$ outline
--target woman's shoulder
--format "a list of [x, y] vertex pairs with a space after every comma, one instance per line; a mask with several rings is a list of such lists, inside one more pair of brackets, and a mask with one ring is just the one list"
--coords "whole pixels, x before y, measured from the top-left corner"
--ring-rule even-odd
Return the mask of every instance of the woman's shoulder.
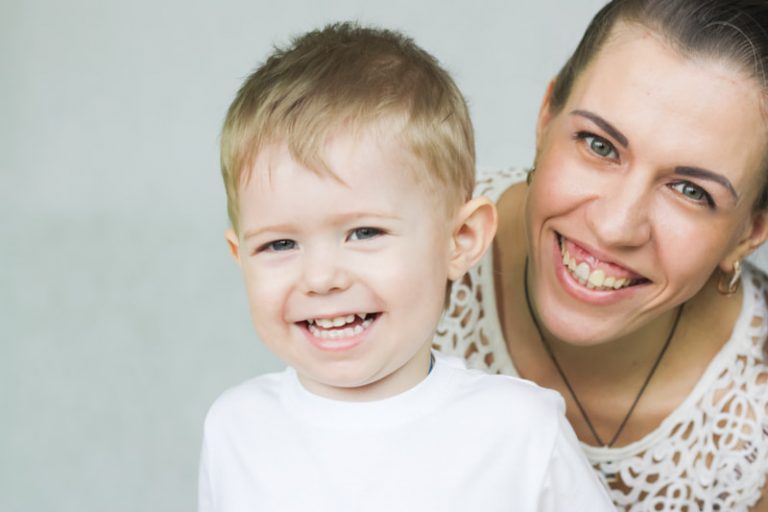
[[528, 170], [521, 167], [512, 167], [503, 169], [478, 168], [476, 176], [475, 195], [478, 196], [482, 195], [491, 199], [494, 203], [498, 201], [500, 197], [508, 188], [525, 180]]
[[742, 275], [743, 297], [742, 309], [734, 329], [733, 336], [741, 335], [753, 338], [754, 343], [762, 346], [768, 330], [768, 274], [753, 264], [746, 261]]
[[[671, 482], [689, 482], [692, 472], [698, 475], [699, 485], [688, 490], [695, 499], [712, 500], [722, 510], [744, 510], [759, 498], [768, 472], [768, 362], [766, 356], [766, 338], [768, 334], [768, 275], [747, 263], [742, 279], [743, 299], [742, 309], [729, 339], [714, 358], [685, 402], [666, 418], [658, 429], [640, 441], [621, 448], [601, 448], [585, 447], [588, 457], [608, 481], [620, 474], [620, 481], [631, 486], [634, 492], [626, 494], [618, 487], [611, 492], [618, 506], [631, 506], [639, 493], [645, 493], [666, 504], [666, 491]], [[697, 461], [717, 460], [717, 464], [702, 464]]]
[[[750, 263], [745, 263], [742, 281], [744, 292], [742, 309], [733, 332], [731, 342], [737, 345], [735, 352], [742, 357], [746, 357], [748, 362], [747, 367], [754, 371], [763, 372], [768, 378], [768, 347], [766, 341], [768, 337], [768, 275], [763, 271]], [[768, 402], [768, 395], [765, 396], [766, 402]]]
[[[496, 374], [518, 375], [510, 358], [498, 317], [493, 278], [493, 251], [488, 251], [479, 264], [472, 268], [460, 279], [452, 283], [449, 301], [437, 330], [434, 342], [434, 347], [442, 352], [460, 357], [466, 360], [469, 367]], [[487, 197], [493, 202], [497, 202], [503, 193], [511, 187], [525, 180], [527, 171], [522, 168], [510, 168], [500, 170], [478, 169], [475, 194]]]
[[[747, 261], [744, 265], [744, 271], [743, 273], [744, 279], [751, 279], [751, 285], [755, 287], [759, 291], [764, 293], [768, 291], [768, 274], [760, 267], [755, 263]], [[763, 297], [763, 302], [768, 304], [768, 297]]]

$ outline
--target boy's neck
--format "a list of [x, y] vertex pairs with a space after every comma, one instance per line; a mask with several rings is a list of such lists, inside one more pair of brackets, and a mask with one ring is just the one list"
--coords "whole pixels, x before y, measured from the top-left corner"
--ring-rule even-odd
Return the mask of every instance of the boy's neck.
[[386, 376], [380, 379], [354, 387], [338, 387], [321, 384], [297, 370], [297, 376], [301, 384], [308, 392], [324, 398], [340, 401], [355, 402], [364, 402], [382, 400], [393, 397], [412, 389], [422, 382], [431, 372], [434, 363], [430, 339], [412, 358], [399, 368], [392, 372], [389, 368], [382, 367], [382, 371]]

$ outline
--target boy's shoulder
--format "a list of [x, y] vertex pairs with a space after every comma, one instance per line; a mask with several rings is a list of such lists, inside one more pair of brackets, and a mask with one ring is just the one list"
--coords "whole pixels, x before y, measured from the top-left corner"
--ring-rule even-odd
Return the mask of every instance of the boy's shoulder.
[[558, 423], [558, 418], [564, 416], [565, 406], [561, 395], [555, 391], [543, 388], [533, 382], [517, 377], [490, 374], [480, 370], [468, 368], [462, 359], [444, 355], [437, 355], [446, 372], [451, 374], [451, 378], [456, 384], [454, 402], [456, 406], [468, 409], [467, 413], [484, 417], [493, 416], [500, 420], [517, 421], [522, 417], [529, 421], [539, 421], [543, 423]]
[[287, 369], [281, 372], [270, 373], [251, 378], [224, 391], [213, 403], [209, 409], [206, 419], [206, 426], [215, 423], [229, 423], [233, 421], [245, 421], [247, 416], [252, 415], [258, 411], [259, 416], [265, 414], [272, 408], [279, 407], [279, 397], [285, 382]]

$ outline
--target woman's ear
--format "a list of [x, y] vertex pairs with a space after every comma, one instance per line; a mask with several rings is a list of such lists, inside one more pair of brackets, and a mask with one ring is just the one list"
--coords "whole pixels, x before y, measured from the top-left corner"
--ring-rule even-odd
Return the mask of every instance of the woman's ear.
[[548, 84], [539, 110], [536, 127], [536, 135], [537, 147], [542, 137], [542, 133], [547, 127], [552, 116], [551, 111], [551, 102], [555, 81], [553, 78]]
[[475, 264], [479, 261], [491, 245], [497, 226], [497, 215], [495, 205], [486, 197], [477, 197], [468, 201], [461, 207], [456, 215], [452, 232], [451, 256], [449, 263], [449, 279], [453, 281], [461, 277]]
[[753, 213], [750, 223], [745, 230], [744, 235], [738, 245], [720, 262], [720, 270], [727, 274], [732, 272], [736, 261], [741, 261], [760, 247], [768, 238], [768, 210], [760, 210]]
[[233, 229], [229, 228], [225, 230], [225, 237], [231, 254], [237, 264], [240, 265], [239, 243], [239, 239], [237, 235]]

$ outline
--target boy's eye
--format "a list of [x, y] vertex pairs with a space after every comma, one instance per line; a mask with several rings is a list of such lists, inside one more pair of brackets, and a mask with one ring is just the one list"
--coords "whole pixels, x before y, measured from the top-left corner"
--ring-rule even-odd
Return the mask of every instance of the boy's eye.
[[370, 239], [380, 235], [383, 233], [382, 230], [376, 228], [370, 227], [360, 227], [362, 228], [357, 228], [351, 231], [348, 238], [349, 241], [354, 241]]
[[271, 251], [276, 252], [292, 250], [296, 247], [296, 242], [292, 240], [286, 239], [279, 240], [273, 241], [263, 245], [258, 249], [261, 251]]
[[712, 198], [708, 192], [702, 188], [688, 181], [681, 181], [679, 182], [673, 183], [669, 186], [671, 188], [693, 202], [706, 204], [709, 208], [714, 208], [715, 204]]
[[592, 133], [584, 132], [579, 132], [577, 137], [585, 142], [589, 150], [596, 155], [602, 158], [617, 159], [618, 157], [618, 153], [612, 143], [605, 139]]

